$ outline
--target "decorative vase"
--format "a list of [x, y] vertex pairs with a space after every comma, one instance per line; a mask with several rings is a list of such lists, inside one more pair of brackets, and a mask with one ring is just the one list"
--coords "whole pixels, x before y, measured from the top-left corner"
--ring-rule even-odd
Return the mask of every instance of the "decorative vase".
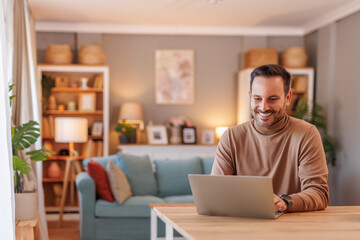
[[52, 161], [49, 166], [48, 169], [48, 170], [47, 174], [49, 178], [60, 178], [61, 176], [61, 169], [58, 163], [54, 161]]
[[37, 192], [27, 192], [23, 193], [15, 193], [15, 220], [28, 220], [33, 219], [37, 216], [38, 210]]
[[177, 144], [181, 143], [181, 131], [180, 127], [175, 126], [170, 128], [170, 143], [173, 144]]

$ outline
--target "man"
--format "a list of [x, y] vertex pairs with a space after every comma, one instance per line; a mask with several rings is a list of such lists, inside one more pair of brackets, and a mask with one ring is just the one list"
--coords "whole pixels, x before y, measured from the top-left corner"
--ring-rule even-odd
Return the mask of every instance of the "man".
[[270, 176], [273, 180], [275, 209], [288, 212], [320, 210], [327, 207], [329, 196], [327, 181], [328, 172], [321, 137], [315, 126], [301, 120], [288, 116], [285, 111], [290, 102], [292, 94], [290, 87], [290, 75], [282, 66], [270, 64], [257, 67], [251, 74], [250, 90], [249, 94], [251, 111], [253, 119], [237, 126], [229, 128], [222, 136], [218, 146], [212, 171], [212, 175], [233, 175]]

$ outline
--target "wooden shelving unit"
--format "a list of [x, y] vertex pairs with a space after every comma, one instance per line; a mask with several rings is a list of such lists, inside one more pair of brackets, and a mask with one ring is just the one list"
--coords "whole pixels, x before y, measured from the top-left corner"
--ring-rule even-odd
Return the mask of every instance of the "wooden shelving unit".
[[[108, 155], [109, 111], [109, 68], [105, 66], [73, 65], [55, 65], [39, 64], [38, 69], [39, 85], [41, 86], [42, 75], [53, 78], [66, 78], [67, 82], [67, 86], [56, 86], [51, 89], [53, 95], [57, 102], [66, 106], [71, 101], [76, 103], [76, 110], [49, 110], [47, 106], [42, 106], [42, 111], [43, 120], [41, 124], [41, 130], [45, 132], [44, 128], [51, 130], [46, 133], [42, 132], [42, 141], [52, 145], [53, 149], [57, 155], [43, 162], [43, 179], [42, 179], [44, 190], [46, 211], [50, 212], [59, 211], [59, 193], [63, 187], [65, 166], [68, 156], [59, 156], [59, 150], [68, 149], [68, 143], [59, 143], [55, 142], [54, 129], [54, 120], [58, 117], [84, 117], [88, 119], [89, 134], [95, 122], [102, 122], [102, 134], [94, 136], [90, 133], [88, 140], [92, 141], [93, 147], [102, 155]], [[69, 179], [68, 188], [70, 192], [66, 197], [64, 210], [71, 209], [77, 209], [77, 195], [74, 187], [75, 173], [71, 172]], [[95, 107], [94, 111], [79, 111], [79, 94], [93, 94], [95, 97]], [[50, 164], [55, 163], [61, 168], [61, 177], [49, 177], [48, 173]], [[81, 157], [75, 159], [81, 162], [83, 158], [97, 156], [93, 154], [83, 155], [83, 148], [89, 143], [75, 143], [75, 149], [80, 152]], [[84, 77], [89, 79], [87, 86], [89, 88], [80, 88], [80, 79]], [[97, 77], [102, 78], [102, 88], [94, 84]], [[44, 123], [48, 124], [49, 127], [44, 127]]]

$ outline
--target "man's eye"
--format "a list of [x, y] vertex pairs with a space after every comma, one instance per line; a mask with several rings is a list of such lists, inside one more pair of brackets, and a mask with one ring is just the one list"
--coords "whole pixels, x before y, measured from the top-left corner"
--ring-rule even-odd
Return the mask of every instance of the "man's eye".
[[276, 98], [271, 98], [270, 101], [275, 101], [279, 99]]
[[254, 100], [257, 101], [261, 100], [261, 98], [257, 97], [255, 97]]

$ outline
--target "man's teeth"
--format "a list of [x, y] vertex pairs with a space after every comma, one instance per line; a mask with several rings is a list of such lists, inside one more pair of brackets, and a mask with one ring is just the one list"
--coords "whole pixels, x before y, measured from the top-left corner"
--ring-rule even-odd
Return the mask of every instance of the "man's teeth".
[[259, 113], [261, 116], [266, 117], [271, 115], [273, 113], [266, 113], [268, 114], [263, 113]]

